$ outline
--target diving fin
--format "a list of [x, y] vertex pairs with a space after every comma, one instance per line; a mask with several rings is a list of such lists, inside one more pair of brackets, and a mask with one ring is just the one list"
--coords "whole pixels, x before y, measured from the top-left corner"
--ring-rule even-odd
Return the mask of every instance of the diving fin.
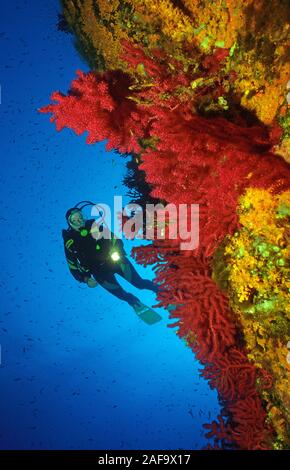
[[132, 307], [134, 308], [134, 309], [139, 318], [147, 324], [150, 325], [154, 324], [162, 320], [162, 317], [156, 312], [149, 307], [148, 307], [144, 304], [140, 302]]

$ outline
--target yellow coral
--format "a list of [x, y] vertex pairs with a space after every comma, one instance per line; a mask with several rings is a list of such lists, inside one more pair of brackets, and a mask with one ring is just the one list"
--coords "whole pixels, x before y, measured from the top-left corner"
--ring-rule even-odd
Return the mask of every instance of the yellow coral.
[[156, 25], [159, 24], [160, 31], [164, 34], [179, 42], [185, 39], [192, 39], [194, 35], [194, 30], [191, 19], [187, 16], [178, 8], [174, 7], [172, 3], [168, 0], [132, 0], [132, 4], [135, 6], [136, 11], [147, 15], [151, 20], [155, 21]]
[[290, 269], [286, 266], [290, 256], [290, 248], [287, 242], [289, 234], [290, 190], [274, 196], [270, 191], [249, 187], [239, 201], [238, 211], [241, 228], [233, 237], [227, 238], [227, 242], [224, 248], [224, 260], [227, 266], [230, 303], [243, 332], [248, 352], [248, 358], [254, 362], [256, 366], [268, 371], [273, 378], [272, 389], [260, 390], [267, 405], [269, 419], [277, 433], [278, 439], [274, 445], [278, 448], [283, 448], [290, 445], [289, 427], [290, 421], [290, 395], [289, 391], [290, 365], [287, 361], [287, 340], [289, 333], [290, 307], [289, 292], [290, 286], [288, 278]]
[[[268, 2], [261, 0], [217, 0], [213, 2], [201, 2], [197, 0], [184, 0], [180, 3], [167, 0], [111, 0], [62, 0], [64, 14], [69, 25], [77, 36], [79, 48], [86, 57], [92, 67], [98, 69], [121, 69], [132, 74], [134, 73], [126, 63], [119, 58], [122, 50], [121, 43], [123, 39], [131, 40], [149, 53], [154, 48], [159, 47], [168, 53], [168, 65], [171, 57], [180, 60], [185, 71], [192, 70], [193, 76], [192, 82], [196, 81], [196, 73], [204, 54], [212, 54], [216, 48], [229, 48], [229, 58], [225, 61], [223, 73], [236, 72], [237, 79], [224, 84], [225, 91], [240, 97], [240, 104], [253, 113], [264, 123], [269, 125], [279, 116], [286, 101], [286, 85], [289, 73], [287, 54], [289, 32], [287, 0], [275, 0]], [[287, 147], [282, 145], [276, 147], [277, 154], [287, 158]], [[226, 95], [223, 100], [228, 103]]]

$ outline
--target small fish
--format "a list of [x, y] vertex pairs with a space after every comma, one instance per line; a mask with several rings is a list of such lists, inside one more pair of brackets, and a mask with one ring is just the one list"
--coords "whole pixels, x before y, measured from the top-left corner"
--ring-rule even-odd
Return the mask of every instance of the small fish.
[[193, 420], [194, 418], [194, 416], [192, 410], [189, 410], [188, 412], [191, 416]]

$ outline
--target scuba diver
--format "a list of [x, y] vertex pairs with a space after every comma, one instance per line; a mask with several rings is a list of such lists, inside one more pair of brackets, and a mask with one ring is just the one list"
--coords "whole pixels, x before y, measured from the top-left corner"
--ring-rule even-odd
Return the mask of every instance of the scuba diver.
[[66, 218], [69, 228], [62, 231], [66, 259], [71, 273], [78, 282], [86, 283], [88, 287], [93, 288], [99, 284], [108, 291], [118, 298], [127, 302], [135, 311], [139, 317], [148, 324], [154, 324], [162, 318], [159, 314], [145, 305], [135, 296], [125, 291], [115, 278], [115, 274], [119, 274], [130, 283], [140, 289], [147, 289], [157, 293], [160, 288], [153, 281], [142, 279], [128, 258], [124, 249], [122, 240], [115, 237], [103, 220], [103, 212], [99, 210], [99, 215], [102, 219], [99, 223], [94, 219], [86, 220], [83, 215], [82, 210], [85, 206], [91, 205], [97, 207], [95, 204], [89, 201], [82, 201], [66, 212]]

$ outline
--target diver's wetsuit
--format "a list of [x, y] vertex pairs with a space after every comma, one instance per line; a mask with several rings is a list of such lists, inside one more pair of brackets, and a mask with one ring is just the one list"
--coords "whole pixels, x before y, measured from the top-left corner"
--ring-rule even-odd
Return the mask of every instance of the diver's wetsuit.
[[[94, 220], [91, 219], [86, 221], [84, 228], [79, 231], [70, 228], [62, 231], [66, 258], [70, 271], [74, 278], [80, 282], [86, 282], [85, 278], [92, 275], [100, 285], [117, 297], [133, 305], [138, 302], [138, 298], [124, 290], [115, 278], [116, 273], [120, 275], [133, 285], [141, 289], [148, 289], [158, 293], [158, 286], [151, 281], [142, 279], [132, 264], [127, 257], [123, 247], [123, 240], [114, 238], [113, 234], [106, 229], [102, 224], [93, 226]], [[116, 249], [120, 255], [120, 260], [114, 262], [110, 257], [110, 251]], [[106, 232], [111, 235], [111, 239], [101, 238], [98, 239], [99, 232]], [[93, 232], [97, 238], [92, 237]]]

